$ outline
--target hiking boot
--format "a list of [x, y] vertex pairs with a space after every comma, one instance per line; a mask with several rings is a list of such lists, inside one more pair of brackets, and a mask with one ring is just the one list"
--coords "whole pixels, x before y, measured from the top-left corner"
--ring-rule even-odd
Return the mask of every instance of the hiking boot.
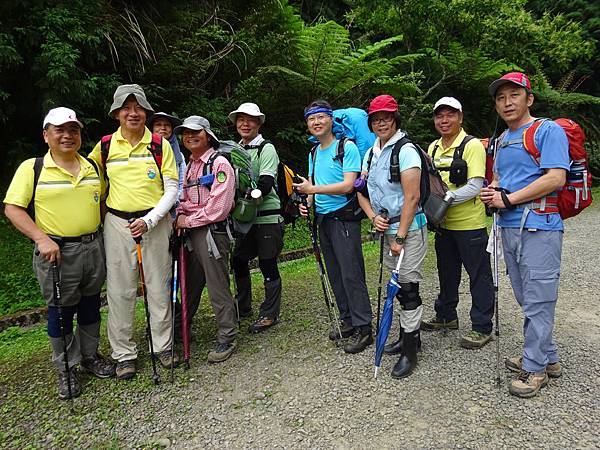
[[[401, 327], [398, 340], [384, 346], [384, 353], [391, 355], [401, 354], [403, 345], [403, 331]], [[417, 336], [417, 352], [421, 352], [421, 345], [420, 332]]]
[[115, 364], [111, 361], [108, 360], [98, 353], [93, 356], [83, 358], [80, 363], [81, 368], [91, 373], [95, 376], [99, 378], [109, 378], [115, 376]]
[[81, 387], [75, 370], [72, 367], [70, 371], [70, 376], [71, 396], [69, 396], [69, 382], [68, 384], [69, 377], [66, 371], [59, 371], [58, 376], [58, 395], [59, 399], [64, 400], [77, 397], [81, 394]]
[[[507, 358], [505, 361], [505, 367], [510, 371], [518, 373], [522, 371], [522, 356], [514, 356], [516, 357]], [[546, 366], [546, 373], [549, 378], [559, 378], [562, 374], [562, 368], [560, 362], [554, 362], [556, 363], [551, 363]]]
[[417, 343], [420, 342], [420, 330], [415, 330], [415, 331], [403, 334], [403, 347], [401, 356], [397, 363], [394, 366], [391, 373], [391, 377], [398, 379], [407, 377], [412, 374], [417, 364]]
[[531, 372], [521, 371], [517, 379], [511, 382], [509, 386], [509, 394], [522, 398], [530, 398], [535, 396], [541, 388], [547, 385], [548, 381], [548, 376], [545, 371], [535, 373]]
[[420, 329], [426, 331], [430, 331], [446, 329], [451, 330], [458, 330], [459, 326], [458, 318], [450, 321], [440, 318], [436, 315], [430, 319], [422, 322]]
[[179, 355], [175, 351], [172, 359], [171, 350], [165, 350], [158, 355], [158, 359], [163, 367], [170, 369], [172, 364], [174, 369], [179, 366], [180, 362]]
[[333, 327], [329, 333], [329, 339], [334, 341], [351, 337], [354, 331], [354, 327], [350, 324], [343, 321], [339, 321], [339, 326], [341, 333], [341, 337], [337, 327]]
[[489, 334], [482, 333], [471, 329], [471, 331], [460, 339], [460, 346], [467, 349], [478, 349], [484, 346], [490, 341], [492, 337], [491, 333]]
[[116, 367], [116, 378], [119, 380], [129, 380], [133, 378], [136, 374], [136, 359], [131, 359], [133, 360], [118, 361]]
[[249, 333], [255, 334], [263, 331], [277, 324], [278, 320], [277, 318], [261, 317], [259, 319], [250, 325], [248, 329]]
[[348, 342], [343, 348], [346, 353], [354, 354], [359, 353], [366, 349], [367, 346], [373, 344], [373, 338], [372, 333], [370, 328], [366, 328], [362, 329], [359, 327], [355, 327], [353, 333]]
[[213, 350], [209, 352], [208, 357], [208, 362], [213, 363], [217, 363], [222, 362], [226, 360], [230, 357], [233, 352], [235, 348], [235, 343], [218, 343]]

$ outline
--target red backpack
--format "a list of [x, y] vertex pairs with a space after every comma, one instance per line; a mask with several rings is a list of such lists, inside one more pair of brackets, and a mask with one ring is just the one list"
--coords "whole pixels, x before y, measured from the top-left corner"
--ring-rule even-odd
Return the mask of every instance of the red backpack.
[[[588, 156], [584, 146], [585, 142], [585, 134], [582, 128], [571, 119], [559, 118], [554, 121], [565, 131], [569, 144], [570, 169], [567, 174], [564, 186], [558, 190], [557, 196], [549, 195], [545, 197], [546, 201], [545, 212], [558, 212], [563, 220], [576, 215], [592, 204], [591, 188], [592, 184], [592, 175], [589, 169]], [[523, 132], [523, 144], [538, 166], [540, 163], [540, 152], [535, 143], [535, 135], [541, 124], [548, 119], [538, 119]], [[538, 199], [533, 203], [542, 202], [544, 199]]]

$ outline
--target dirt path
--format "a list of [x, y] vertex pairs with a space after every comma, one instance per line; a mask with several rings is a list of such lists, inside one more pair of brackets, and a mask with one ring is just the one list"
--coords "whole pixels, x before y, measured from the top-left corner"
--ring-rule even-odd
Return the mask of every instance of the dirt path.
[[[156, 388], [150, 386], [148, 361], [134, 384], [90, 381], [85, 394], [76, 401], [76, 417], [65, 416], [65, 408], [47, 400], [54, 392], [54, 380], [47, 363], [47, 351], [33, 355], [19, 383], [4, 380], [0, 386], [0, 423], [12, 428], [3, 431], [4, 447], [43, 446], [90, 446], [110, 448], [165, 446], [176, 448], [600, 448], [600, 376], [597, 370], [600, 360], [599, 228], [600, 210], [599, 206], [566, 223], [556, 335], [565, 372], [562, 378], [551, 381], [538, 397], [527, 401], [511, 397], [506, 390], [510, 375], [502, 369], [502, 388], [496, 388], [495, 342], [476, 352], [459, 348], [458, 339], [468, 328], [469, 291], [463, 282], [459, 310], [461, 331], [425, 334], [417, 372], [407, 379], [398, 382], [388, 376], [395, 359], [385, 356], [378, 380], [373, 379], [373, 349], [352, 357], [326, 340], [328, 328], [313, 261], [288, 264], [284, 269], [285, 295], [283, 322], [262, 336], [241, 335], [239, 352], [225, 364], [210, 367], [199, 356], [208, 350], [213, 330], [210, 325], [197, 326], [196, 358], [190, 371], [177, 370], [176, 385], [165, 383]], [[522, 317], [509, 288], [508, 279], [503, 275], [500, 289], [501, 358], [520, 353]], [[437, 282], [432, 270], [434, 254], [430, 247], [427, 264], [431, 274], [423, 285], [427, 317], [431, 313]], [[19, 414], [15, 397], [29, 393], [46, 406], [45, 412], [33, 406]], [[371, 288], [374, 293], [377, 259], [373, 244], [366, 251]], [[212, 324], [210, 313], [205, 310], [201, 322]]]

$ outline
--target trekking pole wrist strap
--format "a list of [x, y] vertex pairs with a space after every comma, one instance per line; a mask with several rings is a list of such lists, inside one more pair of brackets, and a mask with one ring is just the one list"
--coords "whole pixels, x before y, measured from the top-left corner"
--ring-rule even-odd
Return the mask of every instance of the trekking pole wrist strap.
[[511, 203], [508, 197], [509, 192], [510, 193], [507, 189], [499, 187], [493, 187], [496, 191], [500, 192], [502, 200], [506, 209], [513, 210], [517, 207]]

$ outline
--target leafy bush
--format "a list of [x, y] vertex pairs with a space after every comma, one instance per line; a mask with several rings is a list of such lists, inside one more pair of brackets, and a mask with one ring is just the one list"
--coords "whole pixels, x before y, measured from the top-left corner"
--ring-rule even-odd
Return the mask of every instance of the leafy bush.
[[31, 260], [32, 256], [33, 244], [12, 226], [4, 216], [0, 216], [0, 241], [4, 243], [10, 243], [10, 245], [0, 245], [0, 287], [0, 316], [44, 305], [45, 303], [41, 295], [38, 283], [33, 273]]

